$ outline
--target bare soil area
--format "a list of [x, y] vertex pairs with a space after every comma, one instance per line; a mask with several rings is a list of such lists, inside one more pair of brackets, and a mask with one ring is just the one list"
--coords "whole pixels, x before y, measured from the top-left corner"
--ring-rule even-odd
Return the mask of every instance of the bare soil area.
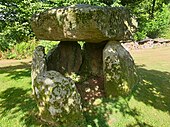
[[0, 60], [0, 67], [4, 67], [15, 66], [20, 65], [24, 63], [31, 64], [31, 58], [27, 58], [27, 59], [18, 60], [10, 59], [6, 59]]

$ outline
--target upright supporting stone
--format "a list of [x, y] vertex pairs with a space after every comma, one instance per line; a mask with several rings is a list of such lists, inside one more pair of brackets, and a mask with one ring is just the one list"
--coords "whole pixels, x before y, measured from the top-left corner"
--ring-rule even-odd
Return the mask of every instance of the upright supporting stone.
[[103, 51], [103, 62], [104, 80], [104, 86], [107, 98], [108, 97], [113, 97], [121, 95], [125, 95], [129, 93], [137, 82], [137, 76], [135, 66], [133, 59], [129, 53], [129, 52], [125, 50], [121, 44], [115, 41], [111, 41], [107, 43]]
[[85, 43], [83, 49], [83, 62], [81, 71], [87, 74], [95, 76], [103, 76], [103, 50], [105, 46], [106, 42], [102, 42], [100, 43]]
[[38, 46], [34, 51], [32, 59], [32, 63], [31, 74], [32, 80], [33, 94], [36, 95], [35, 91], [37, 88], [35, 87], [36, 81], [38, 76], [43, 75], [45, 73], [46, 73], [47, 68], [46, 63], [45, 52], [45, 48], [42, 46]]
[[82, 113], [81, 100], [80, 96], [78, 92], [74, 82], [69, 78], [64, 77], [63, 75], [58, 72], [54, 71], [47, 71], [46, 68], [46, 62], [45, 58], [44, 49], [41, 45], [35, 49], [33, 56], [32, 69], [32, 80], [33, 78], [32, 84], [34, 92], [35, 99], [36, 99], [39, 110], [39, 112], [41, 119], [53, 125], [53, 126], [74, 127], [85, 127], [85, 119]]
[[79, 70], [82, 63], [81, 49], [80, 45], [76, 42], [72, 42], [64, 41], [66, 42], [61, 41], [58, 46], [57, 46], [52, 50], [48, 53], [47, 58], [47, 70], [54, 70], [59, 72], [64, 75], [67, 73], [71, 74], [72, 73], [78, 73]]

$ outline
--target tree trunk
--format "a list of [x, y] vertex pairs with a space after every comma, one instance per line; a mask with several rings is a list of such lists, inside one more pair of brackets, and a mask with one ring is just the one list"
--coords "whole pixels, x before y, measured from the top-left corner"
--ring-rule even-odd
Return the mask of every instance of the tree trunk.
[[152, 20], [154, 17], [154, 13], [156, 0], [153, 0], [152, 3], [152, 4], [151, 16]]

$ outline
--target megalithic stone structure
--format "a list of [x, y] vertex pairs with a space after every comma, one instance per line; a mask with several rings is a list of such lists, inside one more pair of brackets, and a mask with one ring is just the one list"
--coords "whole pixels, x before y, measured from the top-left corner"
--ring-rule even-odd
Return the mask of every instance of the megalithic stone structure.
[[[79, 121], [85, 121], [82, 112], [82, 102], [87, 102], [93, 104], [96, 98], [105, 97], [115, 97], [129, 94], [132, 90], [135, 84], [137, 84], [137, 75], [133, 59], [128, 52], [121, 45], [120, 41], [124, 40], [125, 41], [131, 39], [137, 24], [126, 9], [122, 7], [103, 7], [80, 4], [82, 5], [75, 5], [64, 7], [54, 8], [34, 15], [31, 22], [32, 29], [39, 40], [40, 39], [45, 40], [60, 41], [59, 45], [57, 45], [46, 55], [44, 54], [43, 47], [37, 47], [33, 55], [32, 74], [32, 84], [35, 96], [40, 112], [41, 118], [44, 120], [54, 124], [61, 124], [65, 126], [73, 127], [77, 126], [81, 127], [86, 126]], [[77, 41], [85, 41], [85, 45], [81, 48]], [[76, 117], [80, 119], [74, 120], [77, 122], [70, 122], [71, 118], [76, 118]]]

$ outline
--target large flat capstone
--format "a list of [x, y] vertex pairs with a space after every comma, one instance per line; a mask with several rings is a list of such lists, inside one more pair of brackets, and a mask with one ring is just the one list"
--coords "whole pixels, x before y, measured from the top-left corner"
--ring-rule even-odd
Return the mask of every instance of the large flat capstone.
[[36, 36], [40, 39], [46, 40], [61, 41], [83, 41], [96, 43], [108, 40], [126, 40], [131, 38], [132, 34], [135, 29], [136, 23], [134, 19], [130, 16], [129, 12], [125, 8], [121, 7], [103, 7], [81, 4], [79, 5], [71, 5], [73, 6], [54, 8], [46, 11], [35, 15], [33, 17], [31, 23], [32, 28]]

